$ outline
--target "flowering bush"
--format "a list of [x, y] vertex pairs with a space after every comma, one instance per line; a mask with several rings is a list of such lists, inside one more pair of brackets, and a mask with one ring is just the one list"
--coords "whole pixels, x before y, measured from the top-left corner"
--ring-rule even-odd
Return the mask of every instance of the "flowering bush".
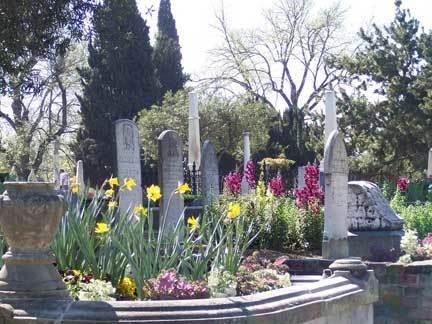
[[230, 272], [225, 270], [223, 268], [219, 269], [212, 270], [208, 277], [208, 286], [210, 290], [210, 296], [216, 298], [236, 296], [237, 280], [235, 275]]
[[260, 269], [253, 272], [244, 271], [240, 271], [237, 278], [237, 294], [241, 296], [275, 289], [280, 288], [287, 287], [291, 285], [290, 276], [288, 273], [284, 274], [278, 274], [276, 270], [272, 269], [264, 268], [266, 269]]
[[432, 233], [430, 233], [420, 242], [418, 238], [417, 234], [415, 230], [405, 229], [405, 235], [402, 237], [400, 246], [402, 251], [406, 253], [399, 260], [399, 262], [408, 263], [414, 260], [418, 260], [431, 259], [432, 257]]
[[299, 208], [313, 212], [315, 214], [319, 214], [322, 206], [324, 202], [324, 193], [319, 186], [319, 165], [315, 163], [311, 165], [308, 164], [305, 168], [305, 187], [295, 190], [294, 194], [296, 198], [296, 204]]
[[224, 177], [224, 188], [230, 193], [234, 195], [236, 195], [240, 194], [241, 190], [241, 184], [242, 178], [240, 173], [236, 171], [232, 171], [228, 175]]
[[173, 268], [169, 270], [163, 270], [157, 278], [153, 279], [147, 280], [145, 284], [145, 296], [150, 299], [190, 299], [209, 298], [209, 289], [205, 281], [188, 281], [177, 273]]
[[397, 182], [397, 189], [401, 192], [406, 192], [408, 188], [409, 182], [409, 180], [405, 177], [400, 177]]
[[277, 197], [281, 197], [285, 194], [285, 190], [282, 177], [279, 173], [277, 176], [271, 179], [268, 185], [268, 189], [270, 193]]
[[115, 288], [112, 286], [111, 282], [103, 280], [95, 279], [91, 279], [89, 283], [80, 283], [80, 290], [78, 294], [78, 300], [99, 301], [106, 301], [115, 300], [114, 296], [115, 292]]

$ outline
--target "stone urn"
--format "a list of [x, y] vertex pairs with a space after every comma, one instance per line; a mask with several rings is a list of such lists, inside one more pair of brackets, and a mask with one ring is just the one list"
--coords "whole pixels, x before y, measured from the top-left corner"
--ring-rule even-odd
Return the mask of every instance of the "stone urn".
[[65, 285], [53, 264], [54, 260], [50, 248], [62, 216], [65, 211], [63, 197], [55, 193], [53, 183], [31, 182], [4, 182], [6, 190], [0, 197], [0, 226], [10, 249], [3, 256], [4, 264], [0, 271], [0, 300], [13, 300], [46, 298], [65, 299], [70, 298]]

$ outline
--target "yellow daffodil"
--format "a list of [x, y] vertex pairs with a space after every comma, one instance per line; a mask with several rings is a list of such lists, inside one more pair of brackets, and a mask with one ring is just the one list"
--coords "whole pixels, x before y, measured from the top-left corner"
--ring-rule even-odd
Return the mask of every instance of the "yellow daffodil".
[[195, 231], [195, 230], [199, 229], [199, 217], [195, 218], [196, 217], [192, 216], [187, 219], [187, 224], [191, 232]]
[[96, 222], [95, 233], [98, 234], [104, 234], [108, 232], [109, 231], [109, 227], [107, 223], [102, 222], [98, 222], [97, 224]]
[[72, 184], [71, 187], [71, 192], [74, 193], [78, 193], [79, 191], [79, 186], [76, 184]]
[[108, 182], [111, 188], [114, 188], [114, 186], [119, 186], [119, 182], [117, 177], [114, 177], [113, 179], [112, 175], [109, 180], [108, 178]]
[[238, 203], [230, 203], [228, 206], [228, 210], [227, 217], [232, 220], [239, 216], [241, 211], [240, 204]]
[[123, 277], [120, 282], [117, 289], [120, 294], [121, 295], [128, 298], [135, 298], [136, 286], [134, 279], [126, 276], [127, 277]]
[[161, 198], [162, 197], [160, 187], [155, 185], [152, 185], [146, 189], [147, 193], [147, 197], [154, 202], [155, 202]]
[[176, 190], [176, 193], [180, 193], [183, 194], [191, 192], [191, 189], [188, 183], [182, 183], [184, 184], [179, 184]]
[[111, 210], [117, 207], [117, 202], [115, 201], [110, 201], [108, 204], [108, 209]]
[[131, 190], [136, 186], [137, 186], [135, 179], [131, 178], [125, 178], [124, 181], [124, 186], [127, 190]]
[[106, 189], [104, 196], [107, 198], [112, 198], [114, 194], [114, 190], [112, 189], [108, 189], [107, 191]]
[[147, 210], [148, 212], [147, 208], [146, 208], [141, 205], [139, 205], [134, 208], [134, 214], [140, 217], [144, 217], [147, 216]]

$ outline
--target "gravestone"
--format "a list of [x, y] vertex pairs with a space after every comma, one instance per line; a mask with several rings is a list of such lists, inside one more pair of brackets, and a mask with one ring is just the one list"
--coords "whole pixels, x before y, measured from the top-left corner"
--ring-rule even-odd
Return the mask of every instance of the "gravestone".
[[324, 227], [322, 253], [324, 258], [332, 259], [348, 257], [348, 246], [347, 237], [348, 223], [347, 219], [348, 203], [348, 160], [345, 146], [342, 134], [335, 130], [330, 135], [325, 147], [324, 158], [325, 190]]
[[119, 191], [119, 209], [120, 213], [124, 213], [138, 205], [142, 204], [141, 171], [140, 157], [139, 134], [137, 126], [133, 121], [126, 119], [122, 119], [115, 121], [116, 146], [117, 160], [117, 176], [122, 186], [125, 178], [131, 178], [135, 179], [137, 185], [132, 190], [124, 189]]
[[430, 150], [429, 148], [428, 158], [427, 173], [427, 177], [428, 179], [432, 179], [432, 147]]
[[305, 166], [301, 166], [297, 168], [297, 189], [301, 189], [305, 187]]
[[203, 145], [201, 157], [201, 174], [202, 190], [204, 201], [204, 205], [209, 205], [212, 200], [216, 199], [219, 194], [219, 169], [217, 156], [213, 145], [210, 140], [206, 140]]
[[76, 183], [81, 191], [82, 190], [83, 190], [85, 186], [84, 179], [83, 161], [81, 160], [80, 159], [77, 163], [76, 170]]
[[198, 96], [196, 92], [189, 92], [189, 113], [188, 136], [188, 166], [191, 171], [195, 161], [195, 166], [196, 170], [200, 170], [201, 158], [201, 149], [199, 121], [198, 106]]
[[403, 220], [394, 212], [376, 184], [366, 181], [352, 181], [348, 183], [349, 198], [348, 201], [348, 224], [349, 234], [348, 239], [350, 256], [365, 257], [378, 261], [377, 258], [384, 257], [392, 251], [398, 251], [400, 248], [400, 241], [403, 234]]
[[184, 202], [182, 197], [178, 194], [174, 194], [170, 201], [170, 195], [175, 191], [179, 184], [184, 182], [184, 176], [182, 162], [183, 150], [181, 140], [178, 134], [172, 130], [163, 131], [158, 138], [158, 154], [159, 158], [158, 163], [158, 171], [159, 183], [161, 188], [162, 194], [159, 211], [159, 226], [165, 230], [169, 230], [174, 228], [182, 214], [184, 209]]
[[244, 156], [243, 165], [243, 175], [241, 184], [241, 188], [242, 194], [245, 194], [249, 192], [249, 186], [246, 180], [245, 173], [246, 168], [247, 164], [251, 159], [250, 142], [250, 136], [249, 132], [244, 132], [243, 135], [243, 158]]

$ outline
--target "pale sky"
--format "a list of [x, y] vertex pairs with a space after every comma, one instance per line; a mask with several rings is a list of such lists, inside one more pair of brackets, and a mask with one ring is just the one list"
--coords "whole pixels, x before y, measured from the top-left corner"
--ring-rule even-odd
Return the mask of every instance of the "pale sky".
[[[221, 6], [222, 0], [171, 0], [172, 11], [175, 19], [182, 49], [183, 65], [185, 72], [195, 75], [200, 75], [207, 68], [208, 51], [216, 46], [219, 42], [215, 27], [215, 12]], [[366, 26], [374, 22], [380, 25], [389, 23], [394, 18], [394, 0], [339, 0], [342, 7], [347, 9], [345, 24], [346, 33], [355, 34], [362, 26]], [[262, 10], [271, 6], [273, 0], [223, 0], [227, 17], [231, 27], [253, 27], [259, 25]], [[401, 3], [403, 8], [409, 8], [413, 16], [420, 20], [421, 25], [428, 29], [432, 28], [432, 22], [430, 14], [432, 10], [432, 0], [405, 0]], [[156, 10], [151, 17], [145, 16], [151, 29], [150, 34], [155, 35], [156, 29], [157, 11], [159, 0], [137, 0], [138, 6], [142, 13], [149, 7], [153, 5]], [[328, 6], [333, 1], [323, 0], [314, 0], [316, 6]]]

